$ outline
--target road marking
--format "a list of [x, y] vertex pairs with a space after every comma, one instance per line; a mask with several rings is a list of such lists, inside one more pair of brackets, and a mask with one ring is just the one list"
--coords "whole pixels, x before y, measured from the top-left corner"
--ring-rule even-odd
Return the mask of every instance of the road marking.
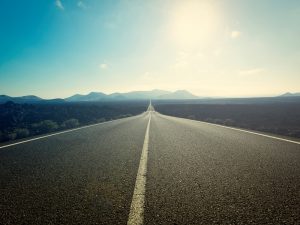
[[[2, 146], [0, 146], [0, 149], [12, 146], [17, 145], [24, 143], [33, 141], [49, 137], [57, 135], [74, 131], [91, 127], [96, 126], [102, 124], [109, 123], [117, 121], [124, 119], [128, 119], [126, 118], [123, 118], [119, 119], [103, 122], [95, 124], [85, 126], [77, 128], [71, 129], [65, 131], [57, 132], [52, 134], [46, 135], [39, 137], [26, 140], [10, 144]], [[129, 116], [128, 118], [130, 118]]]
[[151, 118], [151, 112], [149, 112], [149, 119], [146, 130], [144, 142], [140, 160], [138, 172], [137, 174], [135, 186], [129, 215], [127, 225], [142, 225], [144, 220], [144, 213], [145, 193], [146, 177], [147, 169], [148, 151], [149, 137], [149, 133]]
[[186, 120], [200, 123], [204, 123], [210, 125], [221, 127], [229, 129], [243, 132], [257, 135], [274, 139], [291, 143], [300, 145], [300, 142], [294, 141], [287, 139], [277, 137], [269, 135], [259, 133], [251, 131], [249, 131], [237, 128], [230, 127], [217, 124], [209, 123], [207, 122], [194, 120], [185, 118], [169, 116], [161, 114], [160, 115], [167, 117], [171, 117], [173, 118]]

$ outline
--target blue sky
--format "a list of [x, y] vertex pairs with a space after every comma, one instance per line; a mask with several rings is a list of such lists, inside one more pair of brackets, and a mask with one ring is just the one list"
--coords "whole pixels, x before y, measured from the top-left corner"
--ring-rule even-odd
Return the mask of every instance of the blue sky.
[[0, 0], [0, 94], [15, 96], [34, 94], [45, 98], [66, 97], [76, 93], [87, 93], [91, 91], [101, 91], [107, 93], [137, 90], [165, 89], [169, 90], [186, 89], [200, 96], [223, 96], [227, 97], [262, 96], [270, 96], [280, 94], [287, 91], [296, 92], [300, 90], [300, 1], [294, 0], [155, 0], [148, 1], [134, 0], [18, 0]]

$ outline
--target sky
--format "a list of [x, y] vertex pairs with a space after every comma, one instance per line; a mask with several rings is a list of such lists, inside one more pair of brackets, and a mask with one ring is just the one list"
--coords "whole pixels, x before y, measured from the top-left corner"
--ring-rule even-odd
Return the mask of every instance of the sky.
[[86, 94], [92, 91], [97, 91], [107, 93], [159, 89], [172, 91], [185, 89], [199, 96], [208, 97], [242, 97], [273, 96], [288, 92], [300, 92], [300, 0], [148, 0], [0, 0], [0, 93], [12, 96], [35, 95], [45, 98], [67, 97], [77, 93]]

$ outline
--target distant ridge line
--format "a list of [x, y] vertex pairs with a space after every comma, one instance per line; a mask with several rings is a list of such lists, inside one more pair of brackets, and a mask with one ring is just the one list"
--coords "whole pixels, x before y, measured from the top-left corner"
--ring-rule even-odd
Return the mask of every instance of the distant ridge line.
[[91, 92], [85, 95], [83, 94], [75, 94], [71, 96], [66, 98], [44, 99], [34, 95], [29, 95], [17, 97], [13, 97], [6, 95], [0, 95], [0, 104], [2, 104], [11, 101], [15, 103], [53, 103], [76, 102], [88, 102], [111, 101], [136, 100], [192, 100], [209, 100], [218, 102], [218, 101], [222, 100], [226, 102], [229, 102], [224, 100], [231, 100], [264, 99], [292, 99], [292, 97], [300, 97], [300, 92], [293, 93], [287, 92], [279, 96], [267, 97], [213, 97], [215, 98], [207, 97], [200, 97], [195, 95], [188, 91], [184, 90], [179, 90], [172, 92], [158, 89], [154, 89], [150, 91], [134, 91], [121, 93], [117, 92], [110, 94], [106, 94], [102, 92]]

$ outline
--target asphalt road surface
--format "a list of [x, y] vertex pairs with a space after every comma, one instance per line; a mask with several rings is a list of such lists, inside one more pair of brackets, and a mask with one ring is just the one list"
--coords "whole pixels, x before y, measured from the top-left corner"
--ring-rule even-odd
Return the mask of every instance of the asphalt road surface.
[[300, 144], [230, 129], [205, 123], [161, 115], [156, 112], [147, 112], [141, 115], [84, 128], [11, 146], [0, 148], [0, 224], [145, 224], [149, 225], [160, 224], [300, 224]]

